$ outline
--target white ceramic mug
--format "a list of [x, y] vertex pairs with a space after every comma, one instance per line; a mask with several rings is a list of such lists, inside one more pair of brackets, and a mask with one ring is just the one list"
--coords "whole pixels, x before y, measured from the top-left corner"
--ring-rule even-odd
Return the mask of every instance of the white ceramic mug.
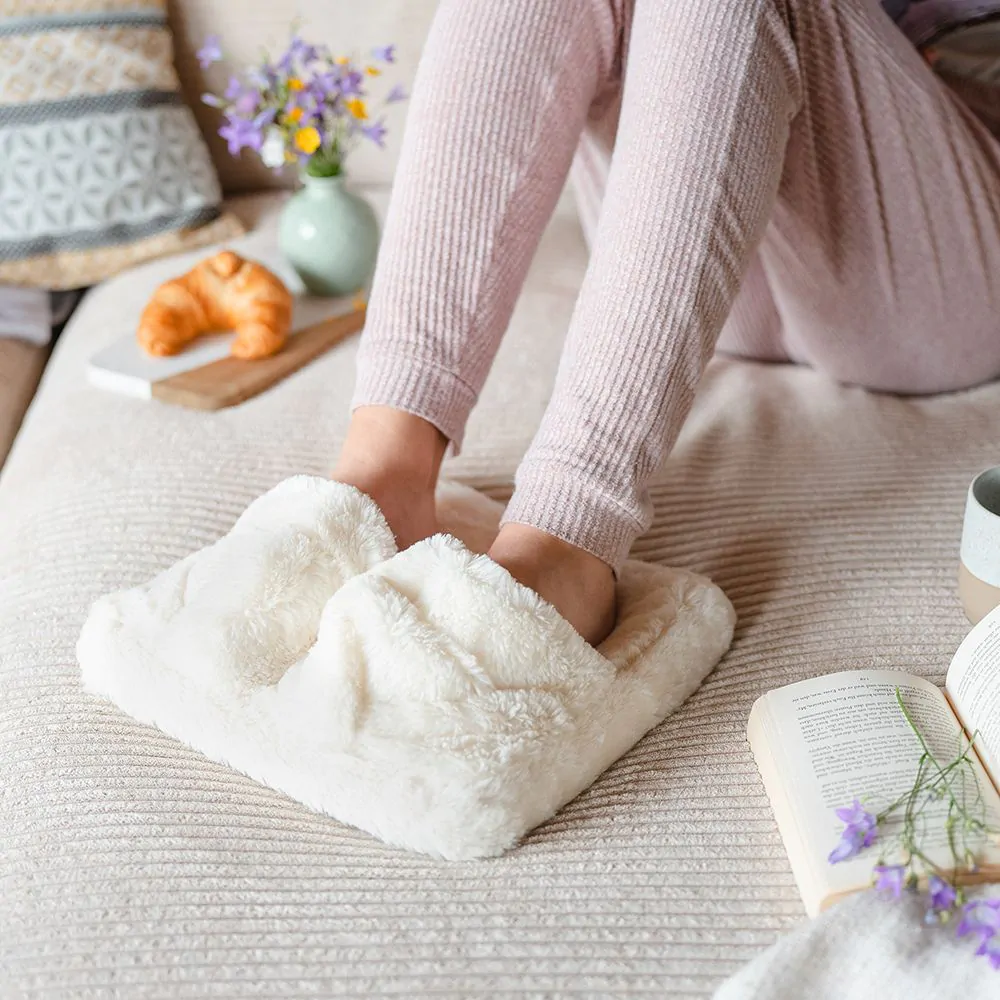
[[969, 621], [974, 625], [1000, 603], [1000, 466], [984, 471], [974, 479], [969, 488], [962, 537], [959, 576], [959, 594]]

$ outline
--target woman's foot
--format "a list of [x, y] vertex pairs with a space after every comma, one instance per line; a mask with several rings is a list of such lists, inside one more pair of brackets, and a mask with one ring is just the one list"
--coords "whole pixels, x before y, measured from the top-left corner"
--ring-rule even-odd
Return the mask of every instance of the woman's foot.
[[[355, 411], [332, 479], [357, 487], [379, 506], [402, 550], [436, 533], [435, 488], [447, 441], [438, 429], [424, 419], [388, 407], [368, 406]], [[588, 642], [596, 646], [609, 634], [615, 623], [615, 583], [610, 567], [593, 554], [530, 526], [512, 523], [503, 526], [488, 554], [516, 579], [554, 606]]]
[[614, 575], [609, 565], [587, 551], [530, 526], [510, 522], [502, 527], [488, 555], [510, 572], [513, 577], [552, 604], [586, 641], [597, 646], [614, 628], [616, 611]]
[[438, 531], [435, 513], [435, 488], [447, 441], [438, 429], [420, 417], [388, 407], [366, 406], [354, 411], [340, 457], [330, 477], [336, 480], [354, 486], [370, 497], [379, 507], [394, 534], [399, 549], [403, 550]]

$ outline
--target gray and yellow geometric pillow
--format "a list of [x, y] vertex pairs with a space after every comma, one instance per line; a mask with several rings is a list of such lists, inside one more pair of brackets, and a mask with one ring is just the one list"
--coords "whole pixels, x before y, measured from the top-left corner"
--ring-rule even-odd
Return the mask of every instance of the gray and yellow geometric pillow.
[[0, 283], [60, 289], [87, 286], [148, 258], [229, 239], [243, 230], [236, 218], [221, 212], [221, 190], [213, 164], [190, 110], [184, 105], [173, 63], [165, 0], [0, 0]]

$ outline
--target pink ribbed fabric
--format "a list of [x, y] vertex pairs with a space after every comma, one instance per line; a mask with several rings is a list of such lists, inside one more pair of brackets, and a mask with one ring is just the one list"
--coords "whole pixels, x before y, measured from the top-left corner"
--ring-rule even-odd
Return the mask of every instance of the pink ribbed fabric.
[[838, 379], [888, 391], [934, 392], [974, 385], [1000, 373], [1000, 147], [975, 117], [938, 80], [874, 0], [476, 0], [443, 0], [420, 68], [360, 354], [355, 405], [384, 404], [420, 415], [442, 429], [456, 447], [505, 329], [532, 254], [580, 143], [581, 202], [592, 241], [591, 260], [572, 320], [550, 405], [518, 474], [505, 520], [532, 524], [618, 565], [652, 516], [646, 484], [672, 447], [713, 349], [811, 364]]

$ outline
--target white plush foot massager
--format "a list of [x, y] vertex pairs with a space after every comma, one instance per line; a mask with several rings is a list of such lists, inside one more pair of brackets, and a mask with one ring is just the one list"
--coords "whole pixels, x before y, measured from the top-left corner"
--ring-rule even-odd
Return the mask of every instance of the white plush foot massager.
[[445, 485], [438, 496], [441, 524], [460, 538], [438, 535], [397, 554], [392, 534], [375, 504], [354, 489], [320, 478], [301, 476], [287, 480], [251, 504], [226, 536], [161, 573], [148, 584], [103, 598], [93, 605], [77, 649], [85, 684], [131, 715], [311, 807], [391, 843], [451, 860], [498, 855], [569, 801], [692, 693], [730, 645], [735, 615], [725, 595], [709, 581], [684, 571], [628, 561], [619, 579], [619, 624], [598, 651], [590, 647], [554, 609], [482, 554], [496, 532], [500, 506], [467, 488]]

